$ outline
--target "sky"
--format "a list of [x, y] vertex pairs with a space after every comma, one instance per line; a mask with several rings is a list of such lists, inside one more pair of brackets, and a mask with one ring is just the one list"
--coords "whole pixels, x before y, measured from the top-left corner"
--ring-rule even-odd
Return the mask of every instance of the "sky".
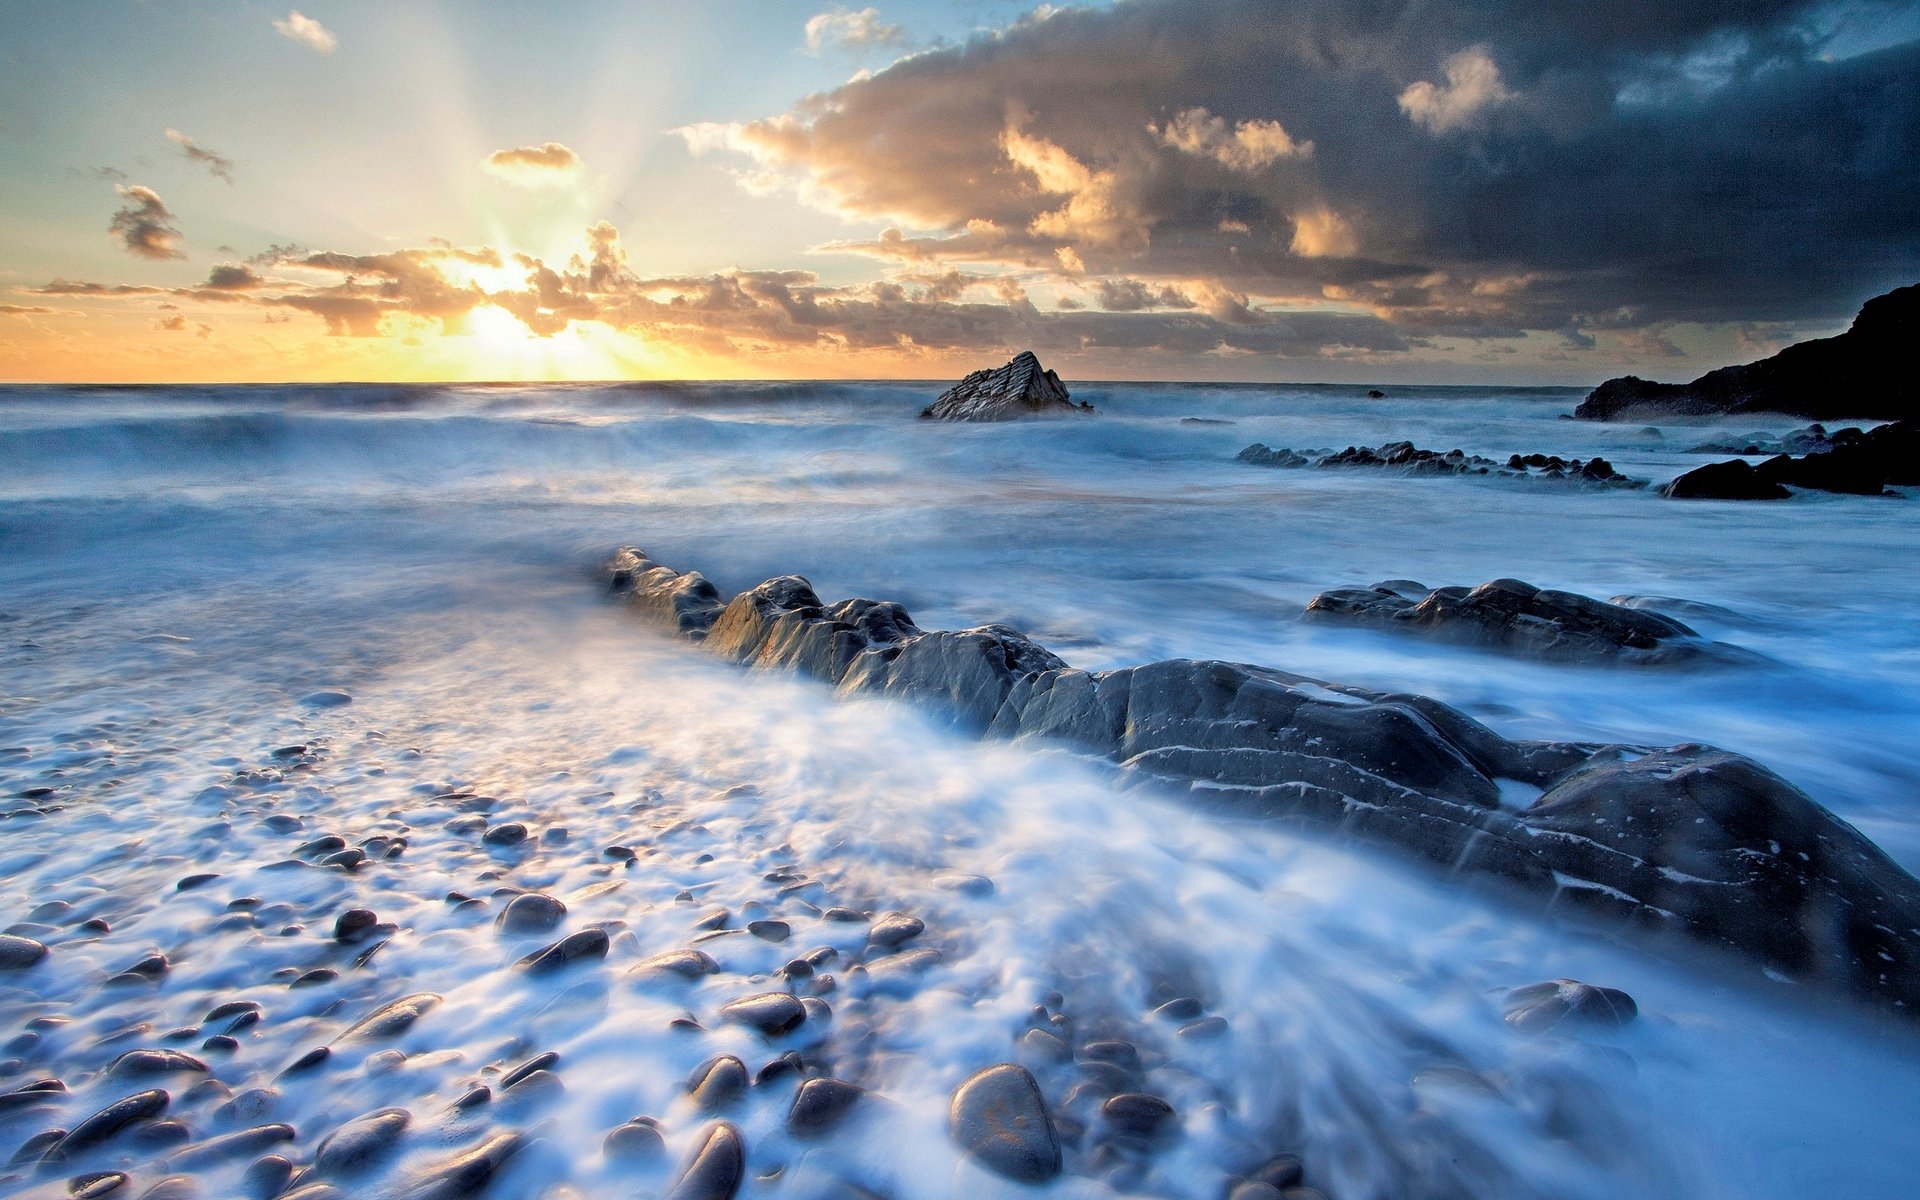
[[301, 0], [301, 8], [236, 0], [0, 0], [0, 381], [107, 382], [708, 378], [951, 378], [1029, 347], [1071, 379], [1590, 384], [1621, 373], [1676, 380], [1843, 329], [1864, 299], [1920, 278], [1920, 5], [1869, 0], [1593, 0], [1575, 5], [1456, 0], [1137, 0], [1079, 6], [976, 0], [576, 2]]

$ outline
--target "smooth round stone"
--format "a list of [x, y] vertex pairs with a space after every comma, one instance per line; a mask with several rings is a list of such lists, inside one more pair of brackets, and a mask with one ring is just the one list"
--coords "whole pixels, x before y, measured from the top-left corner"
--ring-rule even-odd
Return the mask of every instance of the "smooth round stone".
[[540, 893], [524, 893], [514, 897], [502, 910], [496, 921], [496, 926], [506, 933], [544, 932], [557, 926], [567, 913], [566, 904], [554, 897]]
[[518, 965], [535, 974], [555, 971], [576, 962], [604, 959], [611, 945], [608, 933], [600, 929], [587, 929], [572, 934], [521, 959]]
[[668, 1194], [667, 1200], [731, 1200], [738, 1189], [745, 1171], [745, 1147], [739, 1131], [732, 1124], [717, 1122], [708, 1127], [698, 1147]]
[[353, 702], [350, 694], [343, 691], [327, 689], [313, 692], [301, 697], [300, 704], [305, 707], [317, 709], [325, 709], [346, 706]]
[[265, 817], [262, 822], [263, 826], [272, 832], [281, 833], [287, 833], [297, 831], [304, 827], [304, 822], [302, 818], [288, 814], [276, 814]]
[[500, 1086], [503, 1091], [512, 1088], [536, 1073], [545, 1072], [559, 1063], [561, 1057], [557, 1052], [547, 1051], [529, 1059], [507, 1072], [500, 1081]]
[[355, 848], [347, 848], [328, 855], [322, 859], [320, 866], [336, 867], [349, 872], [354, 871], [366, 862], [368, 857], [365, 851]]
[[822, 915], [825, 920], [840, 923], [856, 923], [865, 922], [869, 919], [864, 913], [845, 907], [836, 906], [827, 908]]
[[302, 1055], [280, 1073], [283, 1077], [302, 1073], [315, 1069], [329, 1060], [333, 1056], [330, 1046], [323, 1045], [314, 1048]]
[[164, 1177], [139, 1193], [139, 1200], [199, 1200], [204, 1195], [192, 1177], [177, 1175]]
[[791, 935], [791, 927], [788, 922], [774, 919], [749, 921], [746, 926], [748, 933], [763, 940], [775, 943], [785, 942]]
[[714, 1111], [731, 1106], [747, 1093], [749, 1082], [747, 1069], [740, 1059], [731, 1055], [722, 1055], [709, 1060], [698, 1068], [689, 1082], [688, 1089], [697, 1107], [705, 1111]]
[[355, 1118], [335, 1130], [319, 1143], [315, 1159], [315, 1169], [325, 1175], [350, 1175], [364, 1170], [390, 1151], [411, 1122], [411, 1114], [404, 1108], [384, 1108]]
[[953, 1094], [949, 1112], [951, 1134], [961, 1149], [987, 1169], [1019, 1183], [1041, 1183], [1058, 1176], [1063, 1168], [1060, 1143], [1042, 1095], [1030, 1072], [1016, 1064], [1006, 1063], [985, 1068], [967, 1079]]
[[194, 890], [221, 877], [218, 873], [198, 873], [183, 878], [176, 883], [176, 891], [185, 892]]
[[1230, 1026], [1225, 1018], [1217, 1015], [1210, 1015], [1180, 1026], [1176, 1035], [1185, 1039], [1208, 1039], [1218, 1037], [1226, 1033]]
[[122, 1194], [125, 1187], [131, 1182], [131, 1178], [123, 1172], [97, 1172], [77, 1176], [69, 1181], [66, 1189], [69, 1195], [77, 1200], [98, 1200], [103, 1197]]
[[423, 992], [405, 996], [380, 1007], [347, 1031], [342, 1040], [352, 1040], [362, 1038], [385, 1038], [397, 1036], [410, 1028], [417, 1020], [442, 1002], [443, 997], [434, 993]]
[[666, 952], [646, 959], [629, 970], [628, 974], [638, 978], [658, 978], [673, 976], [690, 979], [719, 971], [719, 967], [715, 959], [700, 951], [689, 949], [683, 949]]
[[1266, 1184], [1280, 1191], [1300, 1184], [1304, 1174], [1303, 1163], [1296, 1155], [1283, 1154], [1275, 1156], [1246, 1175], [1248, 1182]]
[[1132, 1043], [1121, 1040], [1101, 1040], [1087, 1043], [1081, 1052], [1086, 1061], [1108, 1063], [1129, 1071], [1137, 1071], [1141, 1065], [1137, 1049]]
[[1620, 1028], [1637, 1018], [1637, 1004], [1625, 991], [1591, 985], [1568, 979], [1560, 979], [1515, 989], [1506, 995], [1505, 1020], [1516, 1029], [1531, 1033], [1543, 1033], [1563, 1027], [1601, 1029]]
[[164, 1090], [154, 1089], [127, 1096], [100, 1110], [73, 1127], [54, 1147], [53, 1153], [62, 1156], [80, 1153], [109, 1141], [127, 1126], [135, 1122], [155, 1118], [167, 1108], [170, 1102], [170, 1094]]
[[800, 1000], [786, 993], [763, 993], [730, 1002], [721, 1008], [720, 1015], [725, 1020], [750, 1026], [770, 1036], [787, 1033], [801, 1025], [807, 1018], [806, 1010]]
[[297, 1133], [293, 1126], [281, 1122], [241, 1130], [205, 1140], [174, 1155], [168, 1165], [194, 1170], [228, 1160], [256, 1155], [278, 1144], [295, 1140]]
[[804, 1073], [805, 1063], [799, 1054], [793, 1051], [787, 1051], [763, 1066], [754, 1076], [755, 1086], [766, 1086], [790, 1075]]
[[1072, 1058], [1072, 1051], [1066, 1042], [1050, 1032], [1037, 1029], [1029, 1029], [1020, 1037], [1018, 1048], [1042, 1063], [1055, 1064], [1065, 1063]]
[[355, 942], [363, 939], [378, 923], [378, 915], [371, 910], [362, 908], [354, 908], [341, 913], [336, 919], [333, 936], [336, 941], [345, 942]]
[[619, 1160], [642, 1160], [655, 1158], [665, 1152], [665, 1142], [656, 1124], [646, 1119], [636, 1118], [610, 1131], [604, 1140], [603, 1151], [608, 1158]]
[[527, 840], [529, 832], [524, 823], [510, 822], [488, 828], [482, 838], [484, 844], [499, 846], [515, 846]]
[[167, 1074], [179, 1072], [206, 1072], [209, 1068], [202, 1060], [177, 1051], [162, 1049], [140, 1049], [123, 1053], [109, 1065], [108, 1072], [110, 1076], [122, 1078]]
[[451, 1200], [455, 1197], [477, 1196], [484, 1193], [488, 1184], [504, 1165], [528, 1144], [527, 1136], [515, 1131], [504, 1131], [489, 1138], [476, 1146], [427, 1166], [410, 1184], [406, 1192], [408, 1196]]
[[1171, 1105], [1159, 1097], [1137, 1092], [1127, 1092], [1111, 1097], [1102, 1106], [1102, 1115], [1113, 1128], [1124, 1133], [1141, 1137], [1151, 1137], [1175, 1119], [1175, 1112]]
[[797, 1091], [787, 1117], [787, 1129], [794, 1137], [803, 1139], [821, 1136], [839, 1124], [859, 1103], [866, 1093], [855, 1084], [831, 1078], [817, 1078], [805, 1081]]
[[832, 1010], [828, 1002], [808, 995], [800, 1000], [806, 1021], [822, 1027], [832, 1020]]
[[1204, 1010], [1199, 1000], [1189, 997], [1180, 997], [1166, 1002], [1153, 1010], [1152, 1015], [1163, 1020], [1185, 1022], [1201, 1018]]
[[869, 931], [869, 943], [877, 947], [892, 948], [919, 936], [925, 929], [924, 922], [915, 917], [897, 912], [889, 912], [876, 919]]
[[268, 1155], [257, 1160], [250, 1165], [242, 1177], [242, 1186], [248, 1200], [271, 1200], [284, 1192], [293, 1175], [294, 1167], [291, 1161], [281, 1155]]

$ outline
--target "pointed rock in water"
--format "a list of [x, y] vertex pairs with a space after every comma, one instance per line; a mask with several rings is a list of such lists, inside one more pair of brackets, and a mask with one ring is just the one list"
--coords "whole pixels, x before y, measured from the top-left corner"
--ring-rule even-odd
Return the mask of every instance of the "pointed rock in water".
[[1000, 368], [977, 370], [945, 392], [921, 414], [922, 419], [992, 422], [1044, 414], [1091, 413], [1091, 406], [1072, 404], [1068, 392], [1055, 373], [1042, 367], [1033, 352], [1024, 350]]
[[1633, 1021], [1638, 1013], [1636, 1002], [1625, 991], [1591, 985], [1568, 979], [1560, 979], [1511, 990], [1506, 997], [1505, 1020], [1516, 1029], [1531, 1033], [1539, 1033], [1566, 1027], [1619, 1028]]
[[745, 1163], [744, 1143], [739, 1132], [733, 1125], [722, 1122], [709, 1127], [701, 1143], [668, 1195], [667, 1200], [732, 1200], [744, 1175]]
[[1063, 1168], [1060, 1143], [1037, 1083], [1025, 1068], [1009, 1063], [989, 1067], [968, 1078], [953, 1095], [950, 1107], [950, 1129], [955, 1142], [980, 1164], [1001, 1175], [1022, 1183], [1041, 1183], [1056, 1177]]

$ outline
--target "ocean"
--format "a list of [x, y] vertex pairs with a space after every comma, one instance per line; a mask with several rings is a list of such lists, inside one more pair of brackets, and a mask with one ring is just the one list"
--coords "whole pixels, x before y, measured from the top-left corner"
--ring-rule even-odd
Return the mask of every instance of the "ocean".
[[[1800, 424], [1782, 416], [1639, 426], [1567, 421], [1580, 393], [1559, 389], [1075, 385], [1095, 416], [975, 427], [917, 421], [937, 383], [639, 383], [599, 385], [0, 388], [0, 797], [0, 923], [52, 949], [33, 969], [0, 976], [0, 1091], [55, 1078], [65, 1090], [1, 1107], [0, 1194], [63, 1195], [67, 1178], [122, 1170], [137, 1190], [180, 1176], [209, 1196], [245, 1195], [276, 1154], [299, 1182], [328, 1132], [377, 1109], [405, 1109], [404, 1129], [352, 1172], [351, 1196], [425, 1195], [463, 1150], [518, 1131], [487, 1196], [663, 1196], [714, 1118], [734, 1122], [746, 1143], [746, 1195], [932, 1197], [1014, 1190], [969, 1162], [948, 1136], [948, 1097], [973, 1071], [1032, 1051], [1029, 1027], [1136, 1049], [1116, 1071], [1175, 1110], [1153, 1142], [1111, 1137], [1099, 1114], [1104, 1066], [1033, 1062], [1067, 1150], [1052, 1196], [1224, 1197], [1234, 1177], [1283, 1152], [1331, 1200], [1904, 1197], [1920, 1189], [1912, 1142], [1920, 1047], [1912, 1031], [1732, 963], [1542, 916], [1401, 858], [1120, 787], [1109, 767], [1044, 744], [976, 742], [920, 712], [719, 664], [611, 601], [600, 566], [622, 544], [735, 592], [773, 575], [803, 574], [822, 596], [898, 600], [927, 630], [1003, 622], [1090, 670], [1178, 657], [1223, 659], [1448, 702], [1509, 737], [1718, 746], [1753, 757], [1920, 870], [1920, 545], [1912, 499], [1803, 494], [1786, 503], [1693, 502], [1544, 481], [1249, 466], [1234, 457], [1248, 443], [1325, 450], [1397, 440], [1484, 455], [1598, 456], [1655, 485], [1707, 460], [1692, 445]], [[1314, 593], [1388, 579], [1471, 585], [1500, 576], [1589, 595], [1679, 598], [1688, 624], [1755, 657], [1698, 671], [1550, 665], [1300, 617]], [[1501, 1020], [1505, 990], [1562, 976], [1629, 991], [1641, 1018], [1613, 1033], [1530, 1038]], [[146, 1087], [167, 1092], [146, 1133], [48, 1163], [14, 1150]], [[867, 1089], [853, 1116], [822, 1136], [790, 1126], [795, 1081], [827, 1073]], [[792, 987], [832, 1008], [778, 1039], [724, 1018], [727, 1000]], [[717, 1054], [758, 1073], [790, 1050], [800, 1056], [711, 1111], [686, 1085]], [[605, 962], [543, 975], [514, 965], [566, 931], [605, 930]], [[865, 923], [828, 919], [831, 907], [923, 920], [910, 963], [872, 954]], [[560, 898], [562, 924], [534, 933], [495, 923], [516, 889]], [[690, 981], [630, 975], [649, 956], [693, 946], [718, 968]], [[391, 1038], [352, 1028], [384, 1003], [418, 993], [438, 997]], [[658, 1120], [661, 1150], [624, 1156], [604, 1139], [637, 1115]], [[1184, 1037], [1152, 1009], [1177, 997], [1225, 1023]], [[136, 1081], [118, 1054], [167, 1047], [195, 1058]], [[352, 871], [312, 867], [325, 836], [376, 849]], [[340, 912], [376, 913], [374, 933], [336, 941]], [[527, 827], [520, 844], [478, 838], [473, 819]], [[503, 1076], [546, 1051], [559, 1055], [530, 1086]], [[210, 1137], [287, 1126], [199, 1153]]]

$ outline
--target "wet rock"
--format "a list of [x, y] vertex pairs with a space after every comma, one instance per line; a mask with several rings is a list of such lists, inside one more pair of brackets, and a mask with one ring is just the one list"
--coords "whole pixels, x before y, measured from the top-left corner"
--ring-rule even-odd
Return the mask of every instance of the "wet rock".
[[514, 934], [547, 931], [557, 926], [569, 911], [563, 902], [552, 896], [540, 893], [523, 893], [511, 899], [496, 919], [496, 924], [502, 931]]
[[1018, 1043], [1019, 1050], [1034, 1060], [1046, 1064], [1058, 1064], [1070, 1061], [1072, 1057], [1071, 1047], [1063, 1040], [1050, 1032], [1038, 1029], [1028, 1029], [1021, 1036]]
[[1143, 1093], [1129, 1092], [1112, 1096], [1102, 1106], [1102, 1115], [1110, 1127], [1123, 1134], [1141, 1138], [1152, 1138], [1175, 1123], [1176, 1114], [1171, 1105], [1159, 1097]]
[[224, 1002], [209, 1010], [203, 1020], [208, 1024], [248, 1014], [258, 1016], [262, 1009], [258, 1002], [244, 999]]
[[1091, 413], [1091, 406], [1071, 403], [1070, 394], [1053, 371], [1043, 368], [1032, 351], [1022, 351], [1002, 367], [974, 371], [942, 394], [920, 414], [922, 419], [982, 422], [996, 422], [1040, 415]]
[[715, 1111], [730, 1107], [744, 1097], [749, 1087], [748, 1070], [740, 1059], [731, 1055], [720, 1055], [701, 1065], [689, 1081], [688, 1090], [698, 1108], [704, 1111]]
[[607, 1134], [603, 1144], [603, 1151], [609, 1159], [620, 1161], [641, 1161], [654, 1159], [665, 1153], [665, 1142], [656, 1122], [650, 1118], [638, 1117], [618, 1126]]
[[492, 1099], [492, 1089], [486, 1085], [479, 1085], [470, 1089], [455, 1100], [453, 1104], [454, 1109], [462, 1111], [473, 1109], [490, 1103]]
[[186, 1176], [168, 1176], [160, 1179], [139, 1194], [139, 1200], [197, 1200], [203, 1193], [193, 1179]]
[[1255, 443], [1246, 447], [1236, 455], [1236, 460], [1253, 465], [1292, 469], [1309, 466], [1312, 461], [1308, 456], [1288, 448], [1272, 448], [1262, 443]]
[[869, 943], [877, 947], [892, 948], [921, 935], [925, 928], [924, 923], [918, 918], [898, 912], [889, 912], [878, 918], [869, 930]]
[[334, 867], [350, 873], [366, 863], [368, 857], [365, 851], [357, 848], [347, 848], [328, 855], [320, 860], [320, 865], [324, 867]]
[[1282, 1200], [1283, 1196], [1281, 1189], [1265, 1182], [1249, 1180], [1234, 1185], [1228, 1195], [1228, 1200]]
[[1283, 1154], [1274, 1156], [1246, 1175], [1248, 1182], [1267, 1185], [1280, 1191], [1300, 1184], [1304, 1174], [1303, 1162], [1295, 1155]]
[[60, 1079], [46, 1078], [29, 1083], [0, 1094], [0, 1115], [39, 1104], [55, 1102], [67, 1092], [66, 1086]]
[[358, 942], [367, 937], [379, 923], [378, 915], [369, 909], [358, 908], [345, 911], [336, 918], [333, 934], [334, 940], [346, 943]]
[[489, 827], [482, 838], [483, 843], [496, 846], [516, 846], [527, 840], [530, 833], [524, 824], [513, 822]]
[[1111, 1064], [1129, 1072], [1140, 1070], [1141, 1062], [1138, 1050], [1132, 1043], [1122, 1040], [1097, 1040], [1087, 1043], [1081, 1051], [1085, 1061]]
[[557, 1052], [547, 1051], [527, 1060], [510, 1070], [501, 1078], [500, 1086], [503, 1091], [512, 1088], [537, 1073], [546, 1072], [558, 1064], [560, 1056]]
[[273, 1200], [286, 1190], [294, 1172], [293, 1164], [286, 1157], [278, 1155], [267, 1155], [257, 1160], [248, 1167], [241, 1180], [244, 1196], [249, 1200]]
[[800, 1000], [786, 993], [763, 993], [726, 1003], [720, 1010], [721, 1019], [750, 1026], [769, 1036], [775, 1036], [789, 1032], [803, 1023], [807, 1014]]
[[196, 1170], [234, 1159], [255, 1156], [280, 1143], [293, 1141], [298, 1135], [292, 1125], [277, 1123], [237, 1131], [207, 1139], [174, 1155], [169, 1161], [170, 1166], [183, 1169]]
[[1533, 1034], [1569, 1028], [1609, 1029], [1622, 1027], [1635, 1019], [1638, 1012], [1636, 1002], [1624, 991], [1591, 985], [1568, 979], [1560, 979], [1515, 989], [1506, 994], [1504, 1019], [1513, 1027]]
[[822, 915], [825, 920], [838, 923], [861, 923], [869, 920], [865, 914], [850, 908], [835, 906], [826, 909]]
[[383, 1039], [397, 1036], [411, 1028], [416, 1021], [441, 1003], [443, 998], [435, 993], [423, 992], [405, 996], [381, 1006], [352, 1027], [343, 1035], [342, 1040]]
[[[832, 1010], [827, 1002], [814, 996], [801, 997], [800, 1002], [806, 1023], [821, 1027], [831, 1022]], [[831, 983], [831, 976], [821, 976], [825, 980]]]
[[338, 978], [338, 971], [332, 968], [323, 967], [309, 970], [300, 974], [289, 984], [289, 988], [302, 988], [318, 986], [334, 981]]
[[194, 890], [221, 877], [216, 873], [199, 873], [184, 877], [176, 883], [176, 892], [186, 892]]
[[46, 1157], [51, 1148], [58, 1144], [68, 1131], [59, 1127], [40, 1131], [26, 1138], [12, 1156], [7, 1160], [7, 1165], [12, 1166], [38, 1161]]
[[327, 1176], [345, 1176], [359, 1173], [390, 1153], [411, 1122], [411, 1114], [404, 1108], [385, 1108], [358, 1117], [339, 1127], [320, 1142], [315, 1155], [315, 1170]]
[[300, 704], [308, 708], [325, 709], [345, 706], [352, 703], [352, 698], [349, 693], [337, 690], [321, 690], [307, 694], [300, 699]]
[[865, 1095], [864, 1090], [854, 1084], [831, 1078], [817, 1078], [805, 1081], [797, 1091], [787, 1117], [787, 1131], [796, 1138], [807, 1139], [821, 1136], [835, 1127], [856, 1107]]
[[791, 936], [791, 927], [787, 921], [767, 919], [750, 921], [746, 927], [748, 933], [763, 940], [775, 943], [785, 942]]
[[1784, 486], [1762, 474], [1744, 460], [1734, 459], [1697, 468], [1681, 474], [1661, 489], [1662, 495], [1677, 499], [1767, 500], [1786, 500], [1791, 495]]
[[67, 1193], [76, 1200], [99, 1200], [104, 1197], [126, 1194], [124, 1190], [131, 1182], [131, 1177], [122, 1171], [86, 1173], [75, 1177], [68, 1182]]
[[1200, 1001], [1191, 997], [1179, 997], [1164, 1003], [1153, 1010], [1152, 1015], [1157, 1018], [1170, 1021], [1190, 1021], [1203, 1015], [1204, 1010]]
[[805, 1074], [806, 1064], [797, 1052], [787, 1051], [764, 1065], [754, 1076], [754, 1086], [766, 1086], [791, 1075]]
[[1058, 1137], [1036, 1082], [1024, 1068], [1010, 1063], [991, 1066], [970, 1077], [955, 1091], [950, 1104], [950, 1129], [955, 1142], [973, 1159], [1001, 1176], [1023, 1183], [1041, 1183], [1056, 1177], [1063, 1167]]
[[1226, 1019], [1217, 1015], [1211, 1015], [1183, 1025], [1176, 1032], [1178, 1036], [1185, 1039], [1210, 1039], [1224, 1035], [1230, 1027]]
[[430, 1166], [413, 1180], [407, 1192], [408, 1200], [462, 1200], [482, 1191], [503, 1166], [527, 1145], [527, 1137], [516, 1131], [504, 1131], [491, 1136], [476, 1146]]
[[609, 949], [610, 940], [606, 932], [600, 929], [586, 929], [569, 935], [519, 960], [518, 965], [532, 973], [541, 974], [556, 971], [575, 963], [604, 959]]
[[745, 1171], [745, 1147], [739, 1131], [732, 1124], [717, 1122], [708, 1127], [700, 1143], [667, 1196], [667, 1200], [731, 1200], [738, 1189]]
[[170, 1094], [164, 1090], [154, 1089], [133, 1094], [118, 1100], [81, 1121], [55, 1143], [49, 1153], [55, 1157], [67, 1157], [84, 1152], [109, 1141], [133, 1123], [153, 1119], [165, 1111], [170, 1102]]
[[628, 974], [637, 978], [678, 978], [691, 979], [718, 971], [718, 964], [710, 956], [697, 950], [683, 949], [663, 953], [646, 959], [629, 970]]
[[142, 1049], [126, 1052], [118, 1057], [109, 1065], [107, 1075], [117, 1078], [133, 1078], [182, 1072], [206, 1072], [209, 1068], [202, 1060], [177, 1051], [162, 1049]]
[[1470, 589], [1456, 586], [1432, 589], [1416, 602], [1385, 587], [1336, 589], [1314, 596], [1305, 610], [1310, 619], [1369, 625], [1532, 658], [1575, 663], [1602, 663], [1633, 666], [1668, 666], [1702, 661], [1727, 650], [1703, 639], [1690, 627], [1656, 612], [1617, 605], [1568, 592], [1541, 589], [1514, 579], [1496, 579]]
[[282, 1077], [302, 1074], [317, 1068], [332, 1058], [332, 1048], [323, 1044], [304, 1053], [280, 1073]]
[[280, 1094], [276, 1089], [255, 1087], [236, 1093], [215, 1111], [216, 1119], [230, 1123], [247, 1123], [260, 1121], [272, 1113], [280, 1098]]

